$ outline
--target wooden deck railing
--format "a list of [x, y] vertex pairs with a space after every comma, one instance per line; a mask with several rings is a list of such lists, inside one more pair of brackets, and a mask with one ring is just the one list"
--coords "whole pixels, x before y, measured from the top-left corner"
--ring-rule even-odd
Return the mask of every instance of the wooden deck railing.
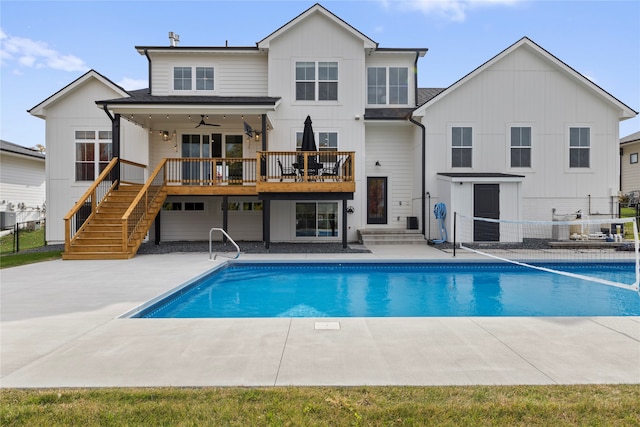
[[255, 185], [256, 181], [256, 158], [166, 158], [165, 179], [166, 184], [172, 185]]
[[[118, 185], [125, 182], [131, 184], [144, 182], [144, 171], [145, 165], [114, 157], [107, 165], [96, 179], [72, 208], [63, 219], [65, 223], [65, 252], [69, 251], [70, 246], [89, 219], [93, 217], [98, 207], [109, 193]], [[142, 172], [138, 171], [142, 168]]]
[[118, 164], [118, 158], [113, 158], [97, 178], [63, 219], [65, 223], [65, 251], [69, 251], [70, 246], [79, 231], [83, 228], [85, 224], [95, 213], [97, 206], [102, 202], [105, 197], [118, 182], [113, 180], [115, 169]]
[[257, 153], [259, 168], [259, 182], [266, 182], [272, 181], [316, 182], [330, 180], [344, 182], [354, 182], [354, 168], [355, 152], [333, 151], [298, 152], [284, 151], [280, 152], [274, 151], [263, 151]]

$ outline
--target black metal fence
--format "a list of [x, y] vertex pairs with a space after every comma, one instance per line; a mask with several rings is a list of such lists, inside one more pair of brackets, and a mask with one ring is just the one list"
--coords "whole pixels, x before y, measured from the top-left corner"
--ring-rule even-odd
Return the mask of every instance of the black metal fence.
[[[1, 249], [1, 253], [15, 253], [31, 249], [43, 247], [47, 245], [46, 238], [46, 222], [43, 218], [39, 220], [35, 220], [23, 222], [17, 222], [12, 226], [2, 228], [2, 235], [1, 240], [2, 244]], [[9, 231], [9, 233], [4, 232]]]

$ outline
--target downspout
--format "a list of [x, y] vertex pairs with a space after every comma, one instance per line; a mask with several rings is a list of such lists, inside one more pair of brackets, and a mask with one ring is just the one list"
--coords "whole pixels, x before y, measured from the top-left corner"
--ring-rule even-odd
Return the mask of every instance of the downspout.
[[144, 52], [149, 64], [148, 69], [148, 81], [149, 83], [148, 94], [151, 94], [152, 82], [152, 63], [151, 58], [150, 58], [148, 53], [148, 49], [145, 49]]
[[419, 51], [416, 51], [416, 58], [415, 58], [413, 70], [414, 74], [414, 103], [417, 108], [418, 104], [418, 72], [417, 70], [418, 62], [420, 55]]
[[426, 195], [426, 161], [425, 157], [426, 153], [426, 130], [425, 126], [421, 123], [413, 119], [413, 117], [409, 116], [409, 121], [414, 124], [421, 128], [421, 145], [422, 149], [421, 158], [421, 166], [422, 170], [421, 177], [421, 188], [422, 210], [422, 217], [421, 221], [422, 227], [422, 233], [425, 239], [426, 239], [425, 225], [426, 217], [425, 199]]
[[[421, 223], [423, 237], [426, 239], [425, 225], [426, 217], [425, 199], [426, 193], [426, 162], [425, 158], [426, 152], [426, 131], [425, 127], [422, 123], [415, 121], [411, 115], [409, 115], [409, 121], [414, 124], [420, 127], [422, 132], [421, 139], [422, 148], [421, 161], [422, 172], [421, 187], [422, 212]], [[414, 76], [414, 104], [418, 107], [418, 62], [420, 55], [419, 51], [416, 51], [416, 55], [413, 68]]]

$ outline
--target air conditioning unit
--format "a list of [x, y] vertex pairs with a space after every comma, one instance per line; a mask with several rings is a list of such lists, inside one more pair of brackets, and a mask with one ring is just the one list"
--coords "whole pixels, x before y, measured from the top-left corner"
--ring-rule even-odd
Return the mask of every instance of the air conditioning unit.
[[16, 223], [16, 212], [0, 212], [0, 227], [2, 230], [14, 228]]

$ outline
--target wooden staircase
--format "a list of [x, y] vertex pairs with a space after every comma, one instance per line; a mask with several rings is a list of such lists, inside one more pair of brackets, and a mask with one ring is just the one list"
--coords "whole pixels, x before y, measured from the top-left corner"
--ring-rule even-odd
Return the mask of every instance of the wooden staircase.
[[98, 207], [96, 211], [85, 223], [62, 256], [66, 260], [113, 259], [129, 259], [135, 255], [147, 232], [161, 208], [166, 196], [166, 190], [162, 189], [144, 214], [132, 237], [125, 247], [123, 240], [128, 233], [123, 228], [122, 217], [129, 208], [143, 186], [139, 185], [121, 185], [119, 189], [111, 191]]

